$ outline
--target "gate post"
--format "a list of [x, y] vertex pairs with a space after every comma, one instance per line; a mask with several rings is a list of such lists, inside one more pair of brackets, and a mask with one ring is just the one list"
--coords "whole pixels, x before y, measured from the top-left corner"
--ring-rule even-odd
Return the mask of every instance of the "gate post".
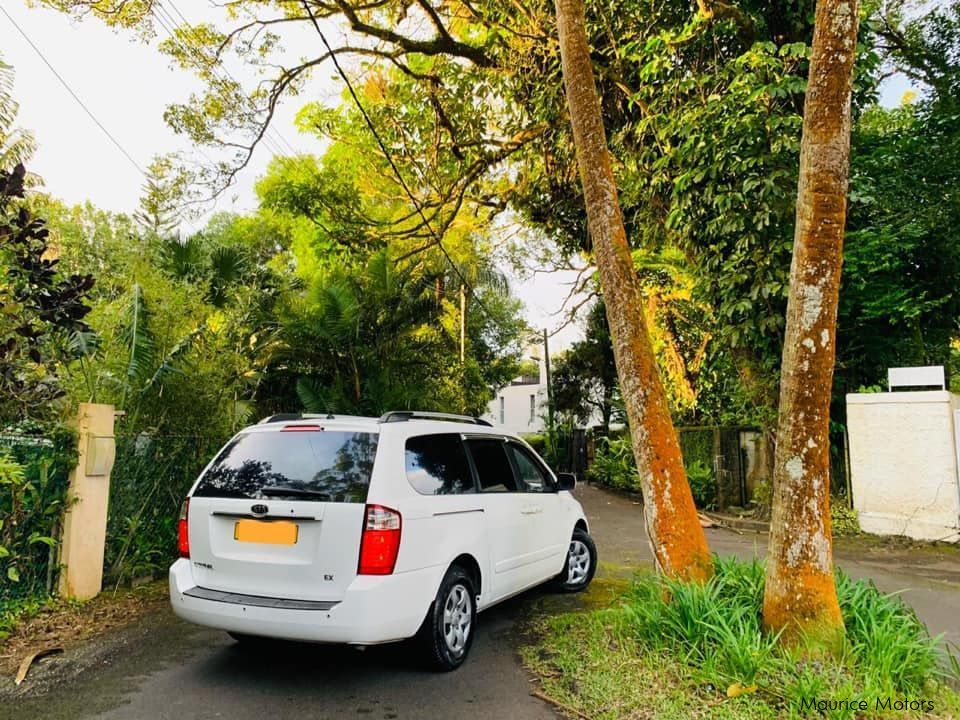
[[115, 455], [114, 422], [114, 406], [81, 402], [76, 419], [78, 459], [76, 467], [70, 472], [68, 502], [62, 536], [60, 563], [65, 566], [60, 574], [59, 593], [62, 597], [85, 600], [96, 596], [101, 591], [111, 468]]

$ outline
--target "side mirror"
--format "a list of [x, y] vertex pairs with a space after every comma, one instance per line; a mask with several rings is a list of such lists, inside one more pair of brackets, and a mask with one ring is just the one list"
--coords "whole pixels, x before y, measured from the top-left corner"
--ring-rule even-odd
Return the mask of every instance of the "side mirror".
[[571, 491], [575, 489], [576, 485], [576, 475], [572, 473], [557, 473], [556, 475], [559, 491]]

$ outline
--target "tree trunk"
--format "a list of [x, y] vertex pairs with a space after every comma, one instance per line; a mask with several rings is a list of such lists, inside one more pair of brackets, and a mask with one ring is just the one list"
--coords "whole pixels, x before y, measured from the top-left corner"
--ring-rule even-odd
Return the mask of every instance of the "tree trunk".
[[642, 493], [647, 530], [659, 569], [670, 576], [702, 581], [712, 574], [712, 561], [687, 481], [679, 445], [647, 330], [640, 290], [625, 232], [594, 80], [586, 33], [583, 0], [556, 0], [556, 6], [563, 73], [592, 245], [604, 297], [618, 375], [625, 403]]
[[835, 350], [835, 337], [848, 178], [852, 73], [859, 20], [859, 0], [819, 0], [816, 7], [815, 28], [805, 104], [795, 234], [782, 364], [778, 429], [773, 483], [772, 516], [763, 613], [766, 628], [783, 632], [786, 643], [812, 642], [811, 649], [836, 650], [844, 637], [833, 572], [829, 498], [829, 417]]

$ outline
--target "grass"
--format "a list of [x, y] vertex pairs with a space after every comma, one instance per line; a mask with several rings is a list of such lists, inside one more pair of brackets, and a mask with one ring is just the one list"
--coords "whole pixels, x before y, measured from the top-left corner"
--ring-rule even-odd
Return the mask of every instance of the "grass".
[[[950, 689], [951, 671], [943, 664], [944, 650], [900, 598], [880, 593], [872, 584], [838, 574], [838, 592], [846, 628], [845, 649], [838, 659], [811, 659], [798, 650], [788, 651], [761, 628], [763, 569], [759, 564], [721, 558], [714, 578], [704, 586], [676, 583], [645, 573], [617, 591], [608, 607], [598, 608], [588, 593], [586, 609], [534, 620], [534, 642], [521, 650], [526, 664], [540, 678], [545, 694], [585, 718], [721, 718], [742, 719], [815, 717], [844, 718], [885, 716], [939, 718], [960, 717], [960, 695]], [[822, 711], [809, 708], [809, 702], [847, 700], [846, 706]], [[903, 700], [924, 702], [923, 710], [898, 709], [892, 704]], [[599, 591], [610, 599], [609, 587]], [[865, 712], [857, 703], [866, 702]]]

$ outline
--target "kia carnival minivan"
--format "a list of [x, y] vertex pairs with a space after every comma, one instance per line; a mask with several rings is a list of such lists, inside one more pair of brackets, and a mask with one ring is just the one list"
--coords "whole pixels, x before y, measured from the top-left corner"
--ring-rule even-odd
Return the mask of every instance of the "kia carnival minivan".
[[593, 578], [598, 558], [581, 505], [572, 497], [573, 475], [555, 475], [526, 443], [475, 418], [416, 412], [390, 412], [380, 418], [309, 415], [276, 415], [237, 433], [207, 466], [186, 497], [179, 524], [179, 558], [170, 569], [170, 598], [175, 613], [188, 621], [227, 631], [240, 642], [266, 638], [367, 645], [418, 637], [428, 660], [438, 669], [451, 670], [463, 663], [472, 642], [478, 612], [547, 580], [569, 593], [585, 589]]

